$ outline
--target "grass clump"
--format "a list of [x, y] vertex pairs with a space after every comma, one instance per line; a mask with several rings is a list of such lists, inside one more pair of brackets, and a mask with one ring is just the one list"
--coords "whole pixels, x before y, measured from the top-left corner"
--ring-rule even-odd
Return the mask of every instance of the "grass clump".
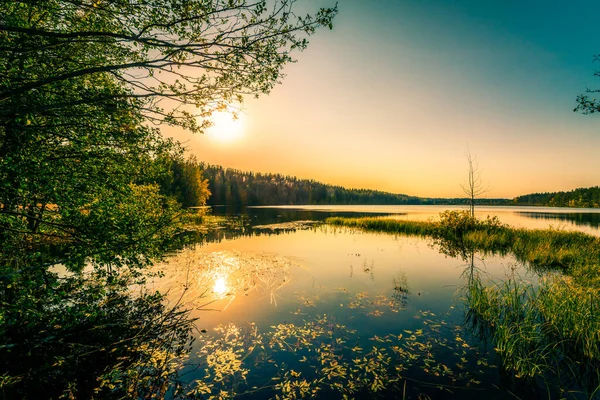
[[330, 217], [325, 222], [330, 225], [347, 227], [352, 228], [356, 228], [367, 231], [382, 232], [397, 234], [401, 234], [421, 236], [432, 236], [435, 232], [435, 228], [427, 221], [406, 221], [375, 217], [350, 218], [336, 217]]
[[546, 345], [547, 341], [545, 335], [546, 327], [539, 309], [535, 304], [536, 300], [532, 287], [524, 283], [514, 280], [510, 280], [494, 286], [485, 286], [479, 277], [475, 277], [468, 284], [466, 290], [466, 298], [469, 309], [467, 313], [467, 320], [479, 333], [481, 337], [491, 338], [495, 345], [495, 350], [501, 356], [505, 368], [514, 372], [517, 377], [533, 377], [542, 373], [549, 366], [551, 355], [551, 348]]

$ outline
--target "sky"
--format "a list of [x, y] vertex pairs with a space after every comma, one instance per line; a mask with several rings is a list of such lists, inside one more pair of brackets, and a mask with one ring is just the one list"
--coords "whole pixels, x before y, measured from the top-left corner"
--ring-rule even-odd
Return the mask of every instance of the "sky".
[[[573, 112], [576, 97], [588, 88], [600, 88], [600, 77], [593, 77], [600, 64], [592, 62], [595, 54], [600, 54], [600, 36], [597, 31], [600, 1], [431, 0], [395, 1], [340, 0], [333, 30], [321, 29], [311, 39], [308, 49], [295, 55], [298, 61], [285, 67], [286, 78], [267, 96], [246, 100], [240, 120], [233, 122], [220, 116], [209, 133], [197, 135], [167, 128], [164, 133], [185, 143], [189, 153], [206, 162], [247, 171], [280, 173], [352, 188], [367, 188], [424, 197], [463, 197], [461, 186], [467, 180], [467, 151], [477, 158], [481, 179], [490, 190], [482, 197], [514, 197], [525, 193], [558, 191], [600, 185], [600, 115], [584, 115]], [[333, 3], [322, 0], [299, 0], [299, 11], [306, 11]]]

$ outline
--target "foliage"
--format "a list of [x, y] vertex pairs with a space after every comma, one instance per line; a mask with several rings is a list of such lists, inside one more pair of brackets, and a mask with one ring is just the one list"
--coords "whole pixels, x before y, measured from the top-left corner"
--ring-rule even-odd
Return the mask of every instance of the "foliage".
[[207, 200], [211, 194], [208, 188], [208, 180], [203, 178], [203, 172], [200, 165], [193, 155], [186, 159], [179, 158], [163, 160], [158, 161], [167, 163], [170, 173], [160, 182], [161, 192], [176, 199], [184, 207], [196, 207], [205, 205]]
[[[267, 93], [281, 80], [283, 67], [292, 60], [292, 51], [305, 49], [310, 35], [320, 26], [331, 26], [336, 8], [321, 9], [313, 15], [298, 16], [292, 12], [292, 0], [268, 2], [180, 0], [58, 0], [38, 1], [21, 0], [0, 2], [0, 227], [0, 314], [1, 388], [6, 397], [163, 397], [188, 340], [190, 321], [185, 312], [166, 309], [161, 295], [129, 296], [131, 285], [143, 281], [144, 268], [163, 255], [185, 223], [180, 205], [202, 205], [208, 193], [195, 160], [182, 161], [180, 145], [162, 136], [157, 125], [168, 124], [200, 132], [209, 125], [211, 113], [242, 101], [242, 96]], [[58, 274], [52, 269], [67, 267]]]
[[[473, 188], [474, 197], [469, 194], [466, 198], [426, 198], [366, 189], [352, 189], [326, 184], [312, 180], [278, 174], [248, 172], [200, 162], [203, 176], [207, 179], [212, 196], [207, 203], [213, 205], [250, 206], [280, 205], [335, 204], [417, 205], [472, 205], [511, 205], [600, 208], [600, 188], [596, 187], [576, 189], [570, 192], [538, 193], [523, 195], [510, 199], [476, 198], [489, 189], [483, 186], [480, 178], [472, 182], [478, 186]], [[473, 179], [479, 176], [474, 165]], [[470, 190], [468, 184], [464, 188]]]
[[249, 205], [253, 206], [262, 205], [293, 204], [406, 204], [412, 201], [417, 201], [418, 198], [370, 190], [351, 190], [336, 186], [328, 185], [312, 180], [304, 180], [294, 177], [277, 174], [265, 174], [241, 171], [208, 164], [200, 164], [209, 182], [209, 187], [212, 195], [207, 204], [216, 205]]
[[[198, 131], [209, 125], [211, 111], [223, 109], [229, 102], [240, 101], [243, 94], [267, 93], [282, 78], [281, 69], [291, 60], [291, 50], [306, 48], [308, 37], [320, 26], [330, 26], [337, 9], [322, 9], [312, 16], [297, 17], [291, 10], [292, 2], [285, 0], [268, 5], [261, 1], [249, 4], [243, 1], [219, 2], [169, 0], [160, 2], [108, 0], [95, 2], [54, 0], [45, 2], [3, 2], [0, 8], [3, 17], [0, 27], [0, 155], [2, 245], [8, 253], [34, 253], [39, 245], [51, 239], [82, 243], [91, 248], [106, 249], [107, 238], [117, 237], [126, 223], [103, 223], [101, 232], [95, 228], [98, 221], [94, 208], [101, 204], [103, 222], [122, 218], [105, 205], [136, 199], [132, 183], [147, 185], [162, 181], [171, 173], [175, 180], [186, 180], [187, 186], [178, 185], [169, 192], [186, 204], [201, 205], [206, 195], [201, 178], [189, 163], [166, 165], [156, 160], [177, 158], [180, 151], [177, 145], [163, 137], [149, 122], [175, 125]], [[152, 197], [163, 210], [153, 209], [147, 216], [156, 218], [154, 233], [176, 222], [179, 213], [166, 198]], [[111, 248], [122, 250], [125, 244], [118, 240]], [[197, 117], [187, 109], [186, 105], [198, 107]]]
[[[67, 1], [51, 0], [43, 2], [24, 1], [4, 2], [2, 6], [3, 21], [0, 25], [2, 71], [0, 85], [0, 116], [19, 115], [25, 122], [40, 114], [80, 104], [90, 105], [121, 100], [135, 104], [135, 109], [153, 122], [163, 122], [199, 131], [211, 123], [205, 117], [215, 110], [221, 110], [232, 102], [242, 102], [242, 95], [267, 93], [281, 80], [283, 67], [293, 60], [292, 51], [306, 49], [308, 38], [319, 27], [331, 27], [337, 8], [322, 8], [313, 15], [297, 16], [292, 10], [293, 1], [284, 0], [272, 2], [260, 1], [250, 3], [246, 1], [162, 0], [143, 1], [103, 0], [91, 2], [82, 0]], [[102, 86], [102, 81], [117, 82], [124, 89], [118, 93]], [[74, 83], [79, 85], [80, 93], [76, 96], [72, 93]], [[191, 107], [197, 107], [198, 113], [194, 114]]]
[[452, 257], [460, 256], [466, 260], [472, 247], [466, 243], [471, 234], [482, 234], [486, 236], [502, 231], [504, 227], [496, 216], [492, 217], [488, 216], [485, 220], [478, 219], [472, 216], [472, 211], [458, 211], [448, 210], [440, 213], [440, 220], [435, 225], [435, 230], [432, 236], [442, 252]]
[[[47, 2], [4, 2], [0, 7], [4, 19], [0, 27], [0, 92], [3, 99], [0, 114], [0, 175], [2, 187], [0, 194], [0, 223], [4, 227], [0, 239], [3, 249], [1, 263], [22, 266], [38, 264], [40, 269], [59, 260], [45, 259], [41, 265], [35, 256], [44, 245], [53, 243], [70, 244], [68, 265], [80, 268], [89, 256], [97, 256], [96, 261], [104, 263], [118, 261], [143, 265], [151, 253], [138, 260], [136, 256], [150, 249], [155, 253], [156, 239], [167, 236], [179, 212], [177, 205], [158, 193], [157, 188], [151, 185], [135, 185], [137, 181], [153, 182], [168, 172], [149, 162], [159, 156], [178, 154], [178, 146], [162, 137], [157, 129], [147, 126], [139, 110], [144, 100], [127, 97], [132, 91], [109, 73], [79, 74], [84, 65], [103, 61], [109, 64], [114, 56], [99, 41], [96, 48], [85, 45], [69, 30], [91, 22], [95, 15], [85, 3]], [[54, 42], [54, 34], [68, 36], [59, 43]], [[62, 28], [64, 33], [49, 33], [44, 30]], [[103, 23], [99, 18], [95, 23], [99, 26]]]
[[479, 276], [475, 275], [469, 282], [465, 290], [466, 301], [469, 307], [467, 319], [471, 326], [485, 338], [490, 338], [502, 360], [505, 368], [512, 371], [520, 378], [534, 378], [552, 374], [564, 381], [572, 380], [571, 387], [580, 386], [589, 396], [600, 387], [600, 335], [600, 317], [596, 311], [600, 305], [597, 289], [574, 284], [571, 278], [558, 275], [551, 275], [543, 279], [539, 287], [523, 282], [518, 283], [516, 277], [511, 277], [505, 282], [488, 287], [484, 286]]
[[499, 221], [497, 216], [487, 216], [485, 220], [474, 218], [470, 212], [466, 211], [448, 210], [440, 213], [440, 218], [437, 224], [437, 230], [436, 237], [442, 237], [448, 240], [462, 240], [468, 232], [477, 231], [483, 231], [487, 233], [493, 233], [501, 230], [506, 227]]
[[[577, 96], [577, 105], [574, 111], [577, 112], [581, 112], [585, 114], [592, 114], [600, 111], [600, 102], [595, 98], [591, 98], [587, 95], [581, 95]], [[596, 89], [588, 89], [586, 93], [596, 93], [600, 92], [600, 90]], [[597, 55], [594, 57], [594, 61], [599, 62], [600, 60], [600, 55]], [[594, 76], [600, 77], [600, 70], [594, 73]]]

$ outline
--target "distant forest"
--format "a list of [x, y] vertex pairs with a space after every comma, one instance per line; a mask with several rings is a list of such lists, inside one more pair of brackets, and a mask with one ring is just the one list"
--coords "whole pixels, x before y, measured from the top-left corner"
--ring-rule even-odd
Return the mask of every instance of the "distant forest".
[[[278, 174], [247, 172], [200, 162], [192, 157], [185, 160], [180, 158], [163, 160], [168, 163], [171, 174], [164, 180], [159, 182], [162, 193], [174, 197], [185, 207], [207, 204], [208, 205], [247, 206], [289, 205], [323, 205], [327, 204], [352, 205], [468, 205], [468, 198], [426, 198], [366, 189], [348, 189], [311, 180]], [[596, 186], [589, 188], [581, 188], [566, 192], [536, 193], [519, 196], [513, 199], [476, 199], [477, 205], [502, 205], [600, 208], [600, 187]]]
[[592, 208], [600, 207], [600, 187], [595, 186], [588, 188], [580, 188], [567, 192], [537, 193], [529, 194], [517, 197], [513, 200], [513, 205], [534, 206], [569, 207]]
[[[317, 205], [322, 204], [395, 205], [467, 204], [467, 199], [461, 198], [425, 198], [366, 189], [347, 189], [340, 186], [328, 185], [314, 180], [300, 179], [296, 177], [277, 174], [247, 172], [199, 162], [199, 167], [202, 171], [202, 177], [208, 180], [208, 185], [211, 195], [207, 201], [207, 205], [254, 206], [277, 205]], [[509, 199], [479, 199], [477, 204], [500, 205], [511, 204]]]

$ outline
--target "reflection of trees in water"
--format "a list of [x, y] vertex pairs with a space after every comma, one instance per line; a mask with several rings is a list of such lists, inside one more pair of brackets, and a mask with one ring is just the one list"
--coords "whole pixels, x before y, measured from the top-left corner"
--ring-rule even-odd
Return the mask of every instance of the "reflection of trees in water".
[[[232, 240], [240, 238], [246, 238], [258, 236], [269, 236], [286, 234], [296, 232], [299, 228], [277, 229], [254, 229], [245, 227], [240, 229], [213, 229], [207, 232], [187, 232], [182, 236], [185, 236], [184, 243], [180, 248], [193, 247], [198, 244], [209, 243], [219, 243], [225, 240]], [[308, 227], [300, 229], [309, 229]]]
[[393, 279], [392, 300], [393, 304], [393, 308], [400, 310], [405, 310], [408, 302], [408, 297], [410, 294], [408, 283], [406, 275], [403, 271], [399, 271]]
[[[230, 209], [219, 207], [212, 207], [212, 215], [228, 217], [240, 217], [247, 218], [251, 225], [263, 225], [301, 220], [322, 221], [330, 217], [363, 217], [367, 216], [374, 217], [379, 217], [390, 216], [391, 214], [379, 212], [374, 213], [356, 212], [307, 210], [301, 209], [269, 208], [248, 208]], [[391, 215], [403, 215], [401, 214], [393, 214]]]
[[554, 213], [532, 212], [516, 212], [516, 214], [529, 218], [541, 220], [556, 221], [561, 221], [576, 225], [587, 226], [595, 228], [600, 228], [600, 213]]
[[[190, 297], [198, 294], [193, 292], [189, 274], [183, 271], [177, 282], [178, 292], [171, 290], [168, 300], [162, 295], [136, 283], [142, 277], [137, 270], [122, 275], [108, 274], [106, 270], [95, 273], [59, 275], [53, 272], [36, 273], [23, 269], [2, 275], [0, 331], [3, 341], [0, 345], [0, 397], [13, 398], [58, 398], [62, 396], [77, 398], [103, 397], [136, 398], [164, 397], [167, 390], [174, 395], [177, 389], [180, 369], [188, 354], [196, 326], [188, 311]], [[176, 250], [198, 243], [215, 242], [247, 236], [281, 234], [285, 231], [254, 231], [248, 228], [244, 219], [227, 220], [228, 228], [202, 232], [187, 233], [170, 245]], [[38, 250], [45, 261], [51, 264], [68, 257], [69, 246], [50, 245]], [[239, 279], [234, 282], [242, 290], [262, 284], [267, 285], [270, 292], [275, 292], [277, 288], [271, 287], [267, 272], [263, 271], [254, 281]], [[255, 260], [240, 266], [259, 268], [261, 264]], [[285, 281], [285, 276], [276, 275], [278, 285]], [[221, 289], [231, 291], [235, 285], [229, 283]], [[197, 279], [209, 281], [206, 275]]]
[[100, 276], [89, 275], [58, 279], [49, 277], [44, 296], [20, 300], [10, 306], [3, 304], [2, 336], [4, 341], [0, 347], [0, 387], [3, 398], [138, 398], [163, 397], [167, 390], [177, 391], [178, 372], [193, 340], [191, 333], [195, 323], [179, 303], [168, 307], [161, 294], [149, 292], [132, 294], [123, 280], [107, 286]]

